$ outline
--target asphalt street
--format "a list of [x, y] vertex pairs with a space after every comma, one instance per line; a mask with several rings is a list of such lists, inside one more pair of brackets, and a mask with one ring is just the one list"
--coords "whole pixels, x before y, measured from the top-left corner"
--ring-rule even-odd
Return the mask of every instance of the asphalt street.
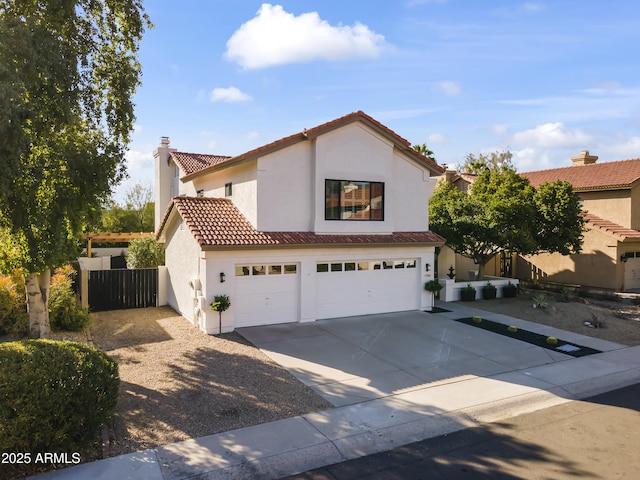
[[570, 402], [531, 413], [411, 444], [403, 447], [287, 477], [288, 480], [423, 479], [443, 480], [472, 479], [534, 479], [544, 480], [581, 479], [628, 480], [640, 478], [640, 383], [583, 400]]

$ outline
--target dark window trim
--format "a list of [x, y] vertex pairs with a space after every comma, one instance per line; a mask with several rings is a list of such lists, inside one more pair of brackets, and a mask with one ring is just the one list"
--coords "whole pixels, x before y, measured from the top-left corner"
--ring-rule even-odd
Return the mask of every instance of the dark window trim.
[[[356, 221], [375, 222], [384, 221], [385, 217], [385, 182], [379, 181], [359, 180], [329, 179], [325, 179], [325, 215], [324, 217], [325, 221]], [[381, 218], [371, 219], [373, 218], [328, 218], [327, 200], [327, 190], [329, 186], [328, 182], [343, 182], [364, 183], [368, 183], [369, 185], [378, 184], [381, 186], [382, 193]], [[372, 189], [370, 186], [369, 191], [369, 204], [371, 204]], [[341, 211], [342, 206], [340, 203], [340, 194], [338, 197], [338, 210]]]
[[225, 184], [225, 197], [231, 197], [232, 195], [232, 182], [229, 182]]

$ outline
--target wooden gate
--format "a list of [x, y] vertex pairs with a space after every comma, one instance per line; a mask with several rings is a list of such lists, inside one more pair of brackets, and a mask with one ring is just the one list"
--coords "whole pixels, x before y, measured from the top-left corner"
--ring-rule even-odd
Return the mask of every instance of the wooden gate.
[[148, 268], [146, 269], [133, 269], [99, 270], [89, 272], [88, 291], [88, 302], [92, 311], [98, 311], [135, 308], [153, 307], [157, 306], [158, 284], [158, 268]]

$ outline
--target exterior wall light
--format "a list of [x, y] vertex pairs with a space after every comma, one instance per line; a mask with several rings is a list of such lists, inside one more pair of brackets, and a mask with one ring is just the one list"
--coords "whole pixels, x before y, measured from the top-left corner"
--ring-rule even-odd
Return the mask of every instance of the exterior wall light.
[[426, 272], [429, 272], [430, 270], [430, 264], [428, 263], [425, 264], [426, 270]]
[[220, 272], [220, 283], [224, 283], [225, 281], [225, 274], [224, 272]]

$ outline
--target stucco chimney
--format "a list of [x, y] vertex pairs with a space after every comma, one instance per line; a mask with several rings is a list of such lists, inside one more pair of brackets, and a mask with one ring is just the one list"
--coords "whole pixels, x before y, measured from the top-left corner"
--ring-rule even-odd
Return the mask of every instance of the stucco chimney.
[[457, 170], [453, 170], [447, 169], [444, 174], [444, 178], [446, 182], [451, 183], [453, 183], [454, 179], [456, 178], [458, 174]]
[[573, 166], [578, 166], [592, 164], [596, 163], [598, 156], [590, 155], [588, 150], [584, 150], [577, 156], [571, 157], [572, 163], [573, 161]]
[[155, 181], [154, 185], [155, 217], [155, 230], [157, 231], [160, 222], [170, 200], [171, 196], [173, 181], [173, 166], [170, 161], [170, 156], [171, 152], [175, 152], [176, 148], [170, 148], [170, 141], [168, 136], [162, 136], [160, 139], [160, 145], [153, 153], [155, 160]]

